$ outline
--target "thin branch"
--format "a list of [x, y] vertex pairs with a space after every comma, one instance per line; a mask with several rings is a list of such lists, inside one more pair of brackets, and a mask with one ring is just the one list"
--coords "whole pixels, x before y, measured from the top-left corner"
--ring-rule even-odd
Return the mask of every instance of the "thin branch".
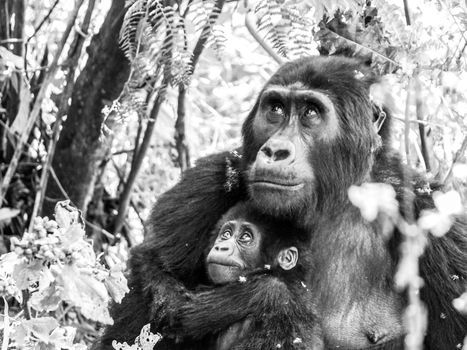
[[357, 42], [340, 35], [334, 31], [327, 27], [324, 28], [338, 37], [351, 44], [353, 44], [362, 49], [372, 53], [377, 56], [393, 64], [398, 67], [400, 67], [400, 64], [386, 56], [376, 51]]
[[80, 8], [84, 0], [77, 0], [73, 9], [69, 17], [68, 22], [57, 49], [54, 59], [38, 93], [37, 93], [33, 108], [31, 112], [19, 142], [12, 157], [8, 168], [3, 179], [0, 189], [0, 206], [3, 201], [3, 198], [16, 171], [23, 148], [28, 139], [31, 132], [41, 111], [42, 102], [44, 99], [49, 85], [53, 79], [58, 68], [58, 61], [64, 48], [77, 17]]
[[405, 114], [404, 140], [405, 149], [406, 161], [408, 166], [410, 167], [410, 141], [409, 137], [410, 129], [410, 111], [411, 97], [412, 83], [412, 79], [409, 79], [409, 83], [408, 83], [406, 99]]
[[[421, 145], [421, 152], [425, 165], [426, 171], [431, 171], [430, 158], [426, 142], [426, 137], [425, 126], [421, 123], [419, 123], [418, 126]], [[416, 114], [417, 120], [424, 120], [423, 107], [423, 103], [421, 95], [422, 94], [421, 89], [421, 83], [418, 77], [415, 80], [415, 94], [416, 110]]]
[[113, 156], [111, 157], [123, 154], [126, 154], [135, 152], [135, 149], [125, 149], [117, 151], [116, 151], [110, 155]]
[[186, 112], [185, 109], [186, 89], [184, 85], [180, 83], [179, 87], [179, 91], [177, 103], [177, 119], [175, 125], [175, 137], [176, 147], [178, 155], [178, 162], [181, 172], [184, 172], [190, 165], [190, 155], [185, 136], [185, 116]]
[[[190, 155], [185, 136], [186, 135], [185, 120], [186, 111], [185, 110], [186, 88], [183, 84], [179, 84], [179, 91], [177, 103], [177, 119], [175, 125], [175, 139], [179, 166], [182, 172], [190, 166]], [[191, 74], [193, 74], [200, 57], [208, 39], [213, 25], [222, 11], [225, 1], [226, 0], [217, 0], [201, 32], [192, 54], [190, 63], [191, 67]], [[186, 35], [184, 45], [186, 51], [187, 46]], [[188, 7], [184, 14], [184, 17], [186, 15], [189, 7]]]
[[134, 162], [137, 154], [138, 154], [140, 146], [142, 131], [142, 126], [143, 122], [142, 117], [139, 112], [138, 115], [138, 126], [137, 133], [135, 139], [135, 144], [134, 149], [132, 153], [131, 168], [134, 166]]
[[[86, 38], [80, 35], [75, 35], [74, 40], [70, 46], [66, 63], [65, 71], [67, 75], [65, 88], [61, 96], [54, 126], [51, 140], [48, 147], [47, 153], [42, 171], [39, 188], [37, 192], [30, 222], [30, 231], [31, 231], [35, 216], [39, 213], [42, 208], [47, 188], [49, 170], [51, 167], [57, 143], [60, 135], [63, 116], [65, 115], [68, 109], [68, 102], [72, 94], [75, 82], [75, 77], [76, 69], [84, 44]], [[95, 5], [95, 0], [89, 0], [88, 6], [83, 20], [82, 29], [83, 32], [87, 32], [89, 28], [92, 15]]]
[[461, 35], [464, 39], [467, 44], [467, 38], [464, 31], [461, 27], [456, 17], [452, 14], [451, 10], [447, 4], [446, 4], [445, 0], [441, 0], [441, 3], [443, 3], [447, 10], [449, 14], [452, 18], [456, 25]]
[[253, 37], [260, 45], [278, 64], [283, 65], [284, 61], [265, 41], [259, 34], [256, 30], [254, 23], [253, 15], [253, 11], [249, 6], [248, 8], [245, 17], [245, 25], [249, 32]]
[[162, 89], [155, 100], [154, 104], [149, 117], [142, 141], [137, 154], [134, 154], [133, 164], [127, 179], [126, 184], [119, 200], [119, 205], [118, 214], [115, 220], [114, 233], [119, 233], [122, 229], [130, 202], [132, 190], [137, 176], [142, 164], [151, 140], [156, 121], [158, 116], [161, 105], [165, 99], [165, 93], [166, 89]]
[[444, 184], [447, 184], [449, 180], [450, 180], [452, 176], [452, 172], [455, 165], [459, 159], [463, 156], [467, 149], [467, 135], [466, 135], [459, 150], [456, 153], [453, 159], [453, 161], [443, 181]]
[[[130, 204], [132, 208], [133, 208], [145, 230], [145, 222], [140, 213], [136, 205], [133, 200], [130, 200]], [[114, 159], [112, 158], [111, 160], [118, 177], [121, 183], [124, 183], [124, 177]], [[128, 238], [127, 241], [129, 241]]]
[[6, 299], [4, 295], [2, 297], [4, 304], [3, 325], [3, 334], [2, 345], [1, 350], [8, 350], [8, 345], [10, 338], [9, 336], [10, 332], [10, 326], [9, 311], [9, 307]]
[[[154, 99], [142, 141], [138, 149], [138, 151], [133, 154], [132, 164], [127, 181], [119, 199], [119, 203], [118, 214], [115, 220], [114, 229], [114, 233], [120, 233], [124, 224], [131, 198], [131, 195], [134, 184], [150, 144], [153, 132], [160, 108], [166, 97], [167, 87], [169, 85], [171, 77], [171, 66], [165, 64], [163, 68], [164, 69], [163, 78], [160, 86]], [[172, 32], [169, 25], [168, 25], [165, 39], [164, 40], [163, 47], [167, 47], [168, 52], [172, 54]], [[153, 92], [147, 96], [147, 105], [150, 106], [153, 96]]]
[[404, 8], [405, 17], [406, 21], [406, 23], [409, 27], [411, 24], [411, 18], [410, 11], [409, 7], [408, 0], [403, 0]]
[[28, 289], [25, 289], [21, 291], [22, 295], [22, 309], [23, 309], [26, 320], [30, 320], [31, 318], [31, 312], [29, 304], [30, 294]]
[[60, 0], [55, 0], [54, 4], [52, 6], [49, 10], [45, 17], [43, 18], [39, 24], [35, 29], [33, 34], [27, 39], [26, 44], [28, 44], [31, 39], [37, 34], [44, 24], [50, 17], [55, 8], [58, 4]]
[[[186, 89], [185, 84], [181, 83], [178, 88], [177, 111], [177, 119], [175, 123], [175, 135], [174, 135], [178, 157], [178, 161], [180, 169], [182, 173], [190, 166], [190, 159], [188, 146], [186, 140], [185, 116], [186, 114], [185, 106], [186, 94]], [[184, 50], [186, 51], [188, 46], [185, 25], [183, 25], [184, 37]], [[184, 14], [187, 15], [188, 7]], [[192, 67], [192, 72], [194, 71], [194, 67]], [[207, 24], [209, 26], [209, 20]], [[201, 37], [198, 39], [201, 40]]]

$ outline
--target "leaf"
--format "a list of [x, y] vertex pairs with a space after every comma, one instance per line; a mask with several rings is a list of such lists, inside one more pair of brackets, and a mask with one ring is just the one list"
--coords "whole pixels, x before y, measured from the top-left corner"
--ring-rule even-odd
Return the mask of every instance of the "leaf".
[[12, 208], [0, 208], [0, 222], [5, 221], [17, 216], [20, 212], [20, 210]]
[[30, 299], [30, 304], [35, 310], [48, 312], [51, 311], [55, 311], [58, 307], [61, 301], [61, 294], [60, 296], [61, 291], [57, 289], [56, 283], [52, 283], [46, 288], [33, 293]]
[[16, 116], [10, 128], [12, 132], [16, 132], [21, 134], [26, 128], [29, 117], [31, 98], [31, 94], [26, 84], [23, 79], [21, 79], [20, 98], [20, 102], [18, 111]]
[[5, 60], [14, 64], [14, 66], [18, 69], [22, 69], [23, 65], [23, 58], [14, 54], [5, 47], [4, 46], [0, 46], [0, 57], [1, 57]]
[[24, 290], [29, 288], [30, 284], [34, 283], [40, 280], [44, 267], [40, 261], [34, 261], [30, 263], [23, 261], [16, 265], [15, 266], [12, 275], [13, 279], [14, 279], [17, 286], [20, 290]]
[[76, 333], [76, 328], [70, 327], [61, 327], [54, 329], [50, 335], [49, 339], [49, 343], [53, 344], [55, 349], [64, 349], [62, 348], [68, 349], [73, 346], [73, 341], [75, 337]]
[[109, 298], [106, 288], [103, 283], [92, 277], [91, 275], [84, 273], [79, 269], [72, 265], [65, 265], [61, 274], [56, 277], [63, 289], [62, 294], [62, 299], [80, 308], [83, 315], [89, 319], [107, 324], [112, 324], [113, 322], [107, 310], [107, 305]]
[[120, 267], [116, 264], [109, 272], [108, 276], [105, 278], [104, 283], [108, 291], [112, 298], [115, 302], [120, 303], [123, 298], [125, 294], [129, 292], [129, 289], [127, 285], [127, 281]]
[[145, 350], [152, 350], [157, 342], [161, 339], [161, 335], [157, 333], [158, 334], [153, 334], [150, 330], [150, 324], [146, 324], [141, 330], [140, 335], [136, 338], [135, 343], [138, 343], [140, 349]]
[[23, 320], [20, 325], [29, 333], [33, 333], [35, 337], [36, 337], [42, 341], [47, 342], [49, 341], [49, 337], [52, 331], [59, 326], [58, 321], [51, 317], [43, 317], [39, 318], [35, 318], [28, 320]]
[[64, 200], [66, 201], [61, 201], [56, 204], [55, 209], [55, 220], [60, 228], [68, 229], [72, 224], [78, 224], [83, 225], [84, 220], [81, 215], [81, 212], [70, 204], [70, 200]]
[[63, 232], [61, 233], [60, 237], [62, 245], [64, 249], [70, 249], [74, 244], [78, 243], [83, 239], [85, 235], [85, 231], [83, 227], [79, 224], [75, 223], [73, 223]]
[[154, 334], [150, 330], [150, 324], [146, 324], [141, 330], [139, 336], [137, 336], [133, 345], [129, 345], [125, 341], [124, 343], [120, 343], [114, 340], [112, 343], [113, 348], [117, 350], [153, 350], [155, 344], [159, 342], [162, 337], [159, 333]]
[[439, 211], [445, 215], [454, 215], [462, 213], [463, 209], [461, 198], [457, 191], [452, 190], [445, 193], [437, 192], [439, 191], [433, 193], [433, 199], [436, 207]]

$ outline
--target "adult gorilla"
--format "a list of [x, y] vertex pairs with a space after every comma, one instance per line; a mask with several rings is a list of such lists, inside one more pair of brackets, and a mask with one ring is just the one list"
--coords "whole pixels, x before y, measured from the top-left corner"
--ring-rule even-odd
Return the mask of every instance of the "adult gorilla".
[[[179, 327], [181, 336], [194, 338], [202, 349], [203, 335], [217, 332], [247, 317], [256, 321], [256, 330], [245, 344], [238, 344], [239, 349], [270, 349], [277, 345], [293, 348], [290, 338], [296, 330], [290, 324], [294, 319], [298, 328], [305, 320], [299, 308], [315, 303], [327, 348], [362, 348], [383, 343], [383, 348], [398, 347], [403, 331], [401, 319], [406, 297], [393, 292], [393, 278], [397, 255], [397, 232], [388, 243], [374, 226], [365, 221], [347, 198], [348, 186], [365, 182], [384, 182], [394, 186], [401, 202], [403, 194], [414, 195], [415, 216], [434, 203], [427, 191], [416, 191], [421, 186], [431, 186], [414, 178], [413, 188], [403, 188], [401, 160], [389, 147], [389, 120], [385, 122], [379, 133], [383, 141], [381, 146], [374, 124], [381, 116], [369, 98], [369, 87], [376, 81], [368, 69], [352, 59], [340, 57], [312, 57], [286, 63], [266, 84], [243, 127], [243, 158], [223, 152], [201, 160], [196, 167], [187, 171], [180, 183], [162, 196], [154, 208], [151, 218], [151, 231], [144, 243], [133, 250], [129, 264], [131, 291], [121, 304], [113, 308], [114, 326], [107, 328], [100, 348], [109, 347], [111, 339], [132, 341], [144, 324], [152, 320], [157, 330], [168, 324]], [[235, 283], [202, 292], [191, 292], [201, 284], [207, 283], [203, 259], [211, 230], [225, 211], [247, 196], [264, 213], [293, 220], [308, 232], [311, 238], [309, 248], [300, 254], [310, 262], [308, 278], [304, 281], [301, 294], [275, 277], [265, 274], [253, 276], [243, 283]], [[445, 237], [431, 239], [421, 263], [421, 272], [425, 282], [421, 295], [429, 310], [429, 325], [426, 340], [427, 349], [455, 349], [467, 332], [467, 318], [454, 311], [451, 302], [464, 291], [467, 272], [467, 238], [465, 221], [458, 220]], [[234, 184], [236, 170], [241, 173], [239, 184]]]

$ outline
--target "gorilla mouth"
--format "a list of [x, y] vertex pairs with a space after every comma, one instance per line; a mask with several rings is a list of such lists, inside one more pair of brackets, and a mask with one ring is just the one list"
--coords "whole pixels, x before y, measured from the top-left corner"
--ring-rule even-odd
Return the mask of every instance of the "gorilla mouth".
[[257, 186], [273, 188], [278, 189], [297, 190], [301, 189], [304, 185], [303, 183], [284, 181], [276, 181], [278, 180], [273, 181], [268, 179], [255, 179], [251, 181], [252, 186]]
[[239, 264], [233, 262], [229, 262], [213, 261], [208, 261], [208, 264], [211, 265], [215, 265], [232, 268], [237, 269], [242, 269], [243, 267]]

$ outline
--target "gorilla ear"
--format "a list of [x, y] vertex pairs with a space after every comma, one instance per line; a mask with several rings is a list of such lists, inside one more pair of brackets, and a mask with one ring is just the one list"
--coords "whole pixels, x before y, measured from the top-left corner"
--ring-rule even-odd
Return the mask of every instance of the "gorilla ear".
[[298, 249], [295, 247], [289, 247], [289, 248], [281, 250], [278, 255], [277, 259], [280, 266], [283, 270], [289, 270], [293, 268], [297, 265], [298, 257]]

